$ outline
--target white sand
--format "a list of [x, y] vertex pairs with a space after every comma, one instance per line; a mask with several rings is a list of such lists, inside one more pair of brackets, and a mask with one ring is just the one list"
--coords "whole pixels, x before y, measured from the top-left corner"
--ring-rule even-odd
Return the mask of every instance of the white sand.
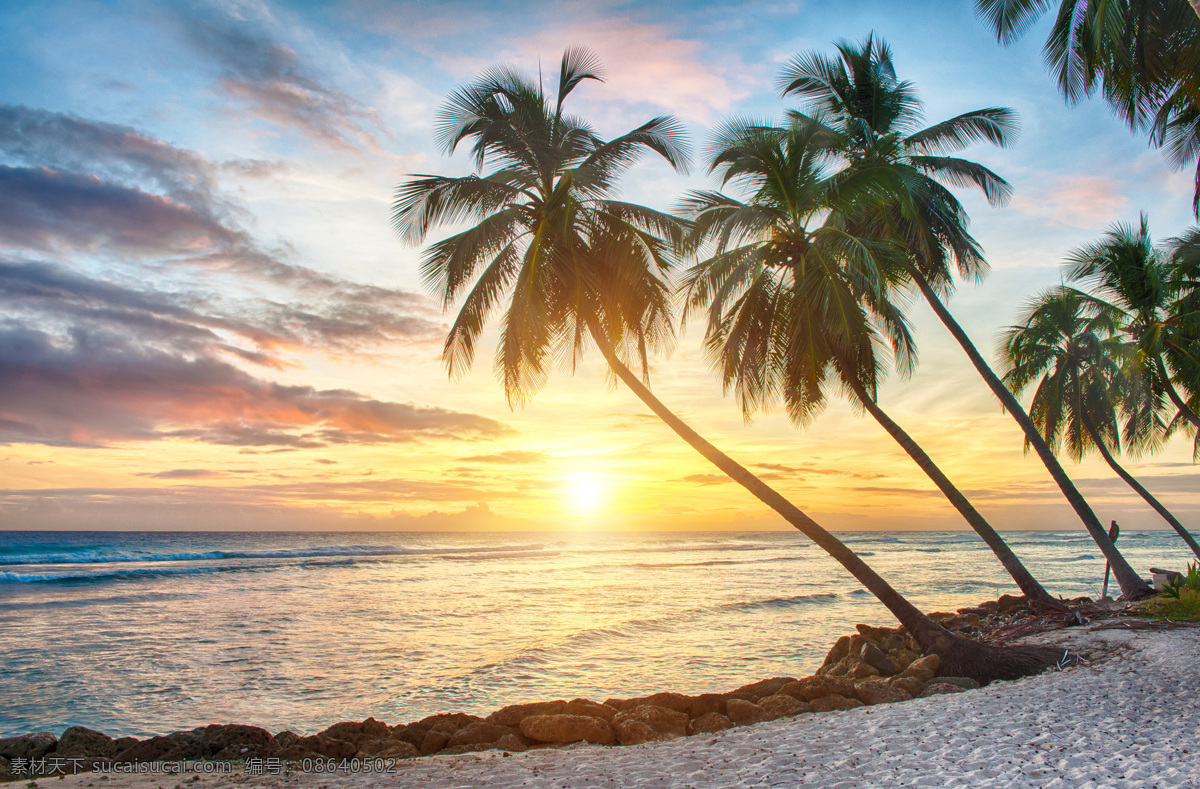
[[[418, 759], [400, 763], [392, 775], [297, 774], [281, 777], [208, 776], [184, 786], [329, 787], [554, 787], [824, 787], [1002, 787], [1059, 788], [1200, 787], [1200, 628], [1164, 632], [1079, 629], [1041, 636], [1041, 640], [1093, 652], [1097, 659], [1091, 664], [964, 693], [841, 712], [808, 715], [663, 743], [613, 748], [587, 746], [505, 755], [495, 751]], [[53, 780], [55, 786], [96, 786], [175, 787], [187, 776], [100, 779], [93, 774]]]

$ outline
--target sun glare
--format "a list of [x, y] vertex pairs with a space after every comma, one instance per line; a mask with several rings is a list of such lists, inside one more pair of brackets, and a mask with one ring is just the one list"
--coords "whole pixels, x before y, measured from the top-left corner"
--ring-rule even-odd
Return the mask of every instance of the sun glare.
[[579, 515], [589, 515], [597, 513], [603, 507], [606, 497], [606, 487], [603, 480], [590, 473], [575, 473], [566, 477], [564, 488], [567, 500], [572, 510]]

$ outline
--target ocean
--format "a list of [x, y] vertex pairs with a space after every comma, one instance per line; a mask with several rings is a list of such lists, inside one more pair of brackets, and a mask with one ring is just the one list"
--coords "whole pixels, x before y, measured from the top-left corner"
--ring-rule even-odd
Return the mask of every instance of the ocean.
[[[482, 714], [514, 702], [583, 696], [599, 700], [670, 690], [688, 693], [728, 690], [758, 678], [812, 674], [835, 639], [860, 622], [891, 625], [890, 614], [821, 551], [796, 532], [587, 534], [0, 532], [0, 736], [83, 725], [114, 735], [146, 736], [213, 723], [243, 723], [304, 733], [372, 715], [393, 725], [450, 710]], [[1018, 591], [974, 533], [873, 532], [838, 535], [923, 610], [949, 610]], [[1008, 533], [1010, 546], [1053, 594], [1099, 596], [1105, 561], [1084, 531]], [[1155, 565], [1182, 570], [1192, 555], [1172, 531], [1123, 533], [1118, 544], [1138, 572]]]

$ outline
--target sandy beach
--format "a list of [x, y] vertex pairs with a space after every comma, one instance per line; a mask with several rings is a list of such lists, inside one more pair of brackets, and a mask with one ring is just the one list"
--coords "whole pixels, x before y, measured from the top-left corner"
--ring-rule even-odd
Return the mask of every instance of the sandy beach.
[[732, 729], [721, 733], [629, 747], [578, 746], [510, 754], [494, 751], [402, 761], [390, 775], [336, 773], [269, 775], [150, 775], [128, 776], [85, 774], [52, 780], [60, 787], [172, 787], [176, 786], [347, 787], [714, 787], [1016, 787], [1077, 789], [1107, 787], [1200, 787], [1200, 727], [1195, 714], [1200, 685], [1194, 662], [1200, 653], [1200, 627], [1159, 630], [1098, 629], [1093, 626], [1043, 634], [1030, 640], [1070, 647], [1086, 657], [1087, 664], [962, 693], [831, 713], [812, 714]]

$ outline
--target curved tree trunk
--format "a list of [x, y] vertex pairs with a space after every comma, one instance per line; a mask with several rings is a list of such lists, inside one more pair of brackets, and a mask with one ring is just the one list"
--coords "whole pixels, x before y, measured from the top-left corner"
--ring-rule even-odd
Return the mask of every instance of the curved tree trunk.
[[972, 677], [981, 682], [1026, 676], [1052, 665], [1062, 653], [1047, 648], [1013, 647], [1001, 649], [959, 637], [937, 624], [898, 593], [854, 552], [760, 479], [695, 432], [657, 399], [649, 389], [616, 355], [593, 329], [593, 335], [611, 369], [654, 413], [695, 450], [761, 501], [770, 507], [834, 558], [887, 608], [909, 631], [925, 652], [939, 654], [943, 673]]
[[1085, 414], [1083, 418], [1084, 426], [1092, 440], [1109, 466], [1157, 512], [1173, 527], [1197, 557], [1200, 557], [1200, 546], [1192, 536], [1167, 508], [1163, 505], [1115, 460], [1107, 448], [1102, 438]]
[[1199, 19], [1200, 17], [1200, 0], [1188, 0], [1191, 7], [1196, 14]]
[[1172, 383], [1163, 361], [1160, 356], [1156, 361], [1156, 367], [1169, 398], [1183, 416], [1196, 428], [1200, 430], [1200, 417], [1187, 406]]
[[1074, 485], [1020, 404], [987, 364], [964, 331], [942, 303], [923, 274], [914, 266], [909, 265], [909, 272], [932, 308], [966, 353], [977, 370], [996, 396], [1024, 431], [1026, 437], [1110, 564], [1124, 596], [1129, 599], [1137, 599], [1151, 595], [1154, 591], [1131, 567], [1109, 538], [1106, 531], [1095, 514]]
[[1028, 571], [1003, 539], [955, 486], [916, 442], [895, 422], [885, 413], [858, 382], [850, 382], [854, 392], [867, 410], [929, 477], [993, 552], [1024, 594], [1030, 599], [1059, 610], [1068, 610], [1062, 604], [1054, 599]]

